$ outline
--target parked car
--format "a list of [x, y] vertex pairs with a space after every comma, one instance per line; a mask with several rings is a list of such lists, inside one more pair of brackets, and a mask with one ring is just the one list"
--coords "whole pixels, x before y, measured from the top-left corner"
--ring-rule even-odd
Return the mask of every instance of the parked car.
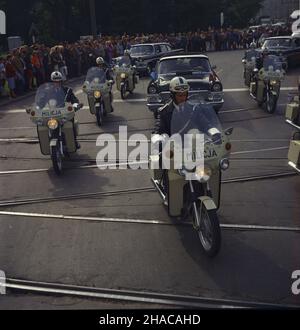
[[223, 94], [223, 87], [221, 82], [215, 71], [216, 67], [211, 65], [207, 56], [203, 55], [178, 55], [174, 56], [164, 57], [158, 61], [155, 72], [155, 77], [148, 87], [148, 100], [147, 105], [149, 110], [153, 112], [155, 117], [157, 116], [157, 110], [167, 102], [170, 100], [169, 84], [173, 77], [180, 76], [186, 78], [190, 86], [190, 95], [196, 94], [200, 94], [205, 101], [213, 105], [216, 112], [220, 110], [224, 103]]
[[184, 51], [183, 49], [172, 49], [171, 45], [167, 43], [154, 43], [152, 44], [141, 44], [133, 45], [130, 51], [130, 55], [135, 62], [136, 68], [139, 73], [149, 75], [153, 70], [157, 62], [160, 58], [165, 56], [177, 54]]
[[262, 47], [262, 50], [267, 49], [269, 54], [279, 56], [283, 65], [283, 68], [287, 71], [288, 67], [295, 66], [300, 64], [300, 35], [295, 35], [293, 36], [289, 36], [271, 37], [266, 39]]

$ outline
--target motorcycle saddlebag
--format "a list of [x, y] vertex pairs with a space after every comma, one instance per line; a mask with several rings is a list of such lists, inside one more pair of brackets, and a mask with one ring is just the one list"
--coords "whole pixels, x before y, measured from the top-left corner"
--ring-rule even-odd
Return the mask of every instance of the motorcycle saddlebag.
[[49, 130], [47, 126], [37, 126], [37, 131], [40, 145], [41, 153], [44, 155], [50, 155], [50, 143], [48, 130]]
[[288, 160], [295, 164], [297, 166], [299, 166], [300, 164], [300, 141], [298, 140], [293, 140], [290, 142], [290, 146], [288, 156]]
[[75, 142], [74, 129], [73, 125], [74, 125], [72, 121], [69, 121], [64, 124], [62, 131], [64, 135], [68, 152], [71, 153], [77, 152], [76, 151], [76, 146]]
[[296, 121], [299, 115], [299, 104], [295, 102], [293, 102], [288, 104], [287, 103], [286, 112], [286, 118], [294, 122]]

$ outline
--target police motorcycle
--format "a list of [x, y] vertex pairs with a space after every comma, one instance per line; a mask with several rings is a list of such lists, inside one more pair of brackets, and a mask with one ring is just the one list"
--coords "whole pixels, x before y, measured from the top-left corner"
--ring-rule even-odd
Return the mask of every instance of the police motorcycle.
[[289, 97], [290, 98], [286, 108], [286, 112], [285, 115], [286, 119], [286, 123], [290, 125], [297, 130], [293, 135], [292, 140], [291, 138], [290, 145], [288, 155], [289, 166], [300, 173], [300, 99], [299, 101], [300, 95], [300, 81], [299, 79], [298, 94], [290, 94]]
[[277, 56], [269, 55], [264, 58], [263, 62], [263, 66], [260, 70], [257, 68], [254, 69], [255, 79], [250, 84], [250, 93], [251, 97], [255, 99], [260, 107], [264, 105], [264, 107], [268, 113], [274, 113], [276, 109], [278, 99], [280, 94], [281, 82], [284, 78], [284, 71], [282, 68], [282, 64], [279, 60]]
[[201, 100], [198, 95], [189, 98], [187, 102], [179, 106], [180, 111], [174, 110], [171, 122], [171, 138], [165, 135], [153, 135], [151, 140], [152, 144], [152, 154], [150, 158], [152, 181], [167, 207], [169, 216], [179, 218], [183, 220], [192, 215], [193, 226], [199, 237], [202, 248], [208, 257], [213, 257], [218, 254], [221, 243], [221, 231], [217, 211], [220, 205], [221, 183], [222, 171], [229, 169], [229, 157], [231, 149], [230, 136], [234, 132], [232, 128], [224, 130], [212, 106]]
[[256, 66], [256, 59], [258, 55], [258, 53], [256, 50], [252, 49], [248, 51], [247, 51], [244, 58], [243, 58], [242, 62], [244, 65], [244, 82], [247, 87], [250, 87], [250, 83], [254, 81], [254, 70]]
[[113, 69], [116, 76], [116, 84], [118, 91], [120, 91], [122, 100], [126, 98], [127, 91], [131, 94], [132, 94], [138, 82], [138, 77], [136, 74], [136, 67], [131, 65], [131, 61], [130, 61], [129, 57], [125, 56], [121, 57], [120, 57], [115, 60], [115, 64]]
[[41, 152], [44, 155], [50, 155], [52, 160], [54, 170], [57, 175], [61, 175], [63, 168], [62, 163], [64, 158], [69, 156], [71, 153], [75, 153], [78, 149], [78, 145], [76, 142], [76, 137], [79, 133], [79, 126], [77, 120], [75, 120], [75, 113], [82, 108], [81, 104], [66, 105], [66, 101], [67, 95], [65, 95], [63, 88], [50, 83], [47, 83], [40, 86], [37, 91], [33, 107], [26, 109], [27, 114], [29, 114], [31, 121], [37, 125], [37, 130]]
[[88, 70], [87, 74], [86, 79], [83, 85], [83, 92], [87, 94], [87, 96], [90, 112], [91, 114], [96, 116], [97, 122], [99, 127], [103, 125], [103, 120], [107, 115], [113, 111], [111, 104], [112, 100], [111, 93], [113, 82], [112, 80], [107, 81], [106, 76], [106, 71], [98, 67], [93, 67]]

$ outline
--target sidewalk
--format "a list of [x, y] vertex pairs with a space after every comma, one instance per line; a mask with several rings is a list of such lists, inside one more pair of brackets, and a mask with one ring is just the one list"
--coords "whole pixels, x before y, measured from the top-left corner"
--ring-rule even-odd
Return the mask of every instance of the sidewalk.
[[[36, 90], [35, 90], [22, 95], [18, 96], [15, 98], [4, 97], [4, 100], [0, 99], [0, 110], [1, 112], [1, 107], [3, 107], [23, 100], [31, 97], [35, 95], [36, 94]], [[82, 76], [74, 78], [71, 79], [66, 82], [67, 83], [69, 84], [75, 82], [84, 78], [85, 76], [86, 75], [82, 75]]]

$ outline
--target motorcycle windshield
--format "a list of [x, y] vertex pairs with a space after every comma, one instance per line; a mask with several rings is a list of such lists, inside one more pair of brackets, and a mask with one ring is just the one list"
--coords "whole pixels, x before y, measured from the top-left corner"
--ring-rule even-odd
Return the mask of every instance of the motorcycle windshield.
[[131, 66], [131, 62], [129, 57], [125, 56], [123, 57], [119, 57], [117, 60], [117, 65], [122, 66]]
[[35, 101], [36, 109], [53, 108], [64, 108], [65, 106], [65, 98], [66, 96], [64, 91], [62, 87], [53, 83], [48, 83], [41, 85], [38, 89], [35, 97]]
[[179, 134], [183, 137], [191, 132], [204, 135], [205, 141], [213, 143], [219, 144], [220, 142], [222, 131], [222, 127], [218, 117], [215, 111], [211, 105], [206, 103], [202, 100], [199, 95], [194, 95], [185, 102], [181, 104], [175, 108], [172, 114], [171, 125], [171, 135]]
[[254, 50], [250, 50], [246, 52], [245, 59], [248, 61], [252, 61], [254, 57], [254, 61], [258, 55], [258, 52]]
[[273, 71], [280, 70], [281, 72], [282, 68], [282, 63], [281, 63], [279, 58], [278, 57], [273, 55], [268, 55], [264, 60], [263, 64], [264, 70], [269, 71]]
[[94, 68], [90, 68], [87, 73], [86, 80], [88, 82], [91, 84], [104, 84], [106, 81], [106, 71], [97, 67], [92, 67]]

